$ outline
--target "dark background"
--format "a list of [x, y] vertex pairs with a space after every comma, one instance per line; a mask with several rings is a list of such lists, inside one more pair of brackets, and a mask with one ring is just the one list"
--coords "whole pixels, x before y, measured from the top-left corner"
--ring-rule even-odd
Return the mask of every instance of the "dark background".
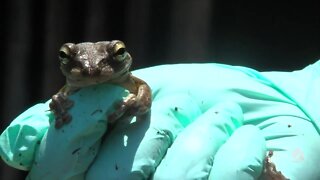
[[[62, 43], [119, 39], [124, 41], [134, 59], [133, 69], [149, 66], [168, 63], [197, 62], [215, 62], [247, 66], [263, 71], [270, 70], [282, 70], [289, 71], [302, 68], [307, 65], [316, 61], [320, 56], [320, 23], [319, 6], [317, 1], [301, 1], [277, 0], [259, 1], [253, 2], [244, 0], [240, 1], [222, 0], [134, 0], [130, 1], [126, 0], [36, 0], [32, 1], [24, 0], [6, 0], [1, 2], [0, 10], [1, 66], [0, 76], [2, 93], [0, 97], [3, 106], [0, 110], [1, 117], [0, 124], [1, 131], [20, 113], [28, 107], [51, 97], [63, 85], [64, 79], [59, 70], [57, 52]], [[26, 173], [9, 168], [0, 159], [0, 179], [22, 179]]]

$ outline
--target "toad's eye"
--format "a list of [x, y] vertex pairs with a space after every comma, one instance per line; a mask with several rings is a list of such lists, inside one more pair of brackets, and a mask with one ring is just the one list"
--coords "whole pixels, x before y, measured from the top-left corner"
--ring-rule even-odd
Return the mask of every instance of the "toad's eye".
[[120, 62], [126, 59], [127, 55], [127, 53], [124, 43], [120, 41], [115, 41], [115, 42], [112, 48], [112, 52], [113, 56], [116, 61], [120, 61]]
[[116, 56], [124, 54], [126, 51], [127, 50], [123, 47], [119, 48], [114, 54], [114, 56]]
[[60, 48], [59, 53], [59, 58], [61, 62], [61, 63], [66, 64], [70, 61], [71, 55], [71, 48], [75, 45], [71, 43], [66, 43], [68, 44], [65, 44]]

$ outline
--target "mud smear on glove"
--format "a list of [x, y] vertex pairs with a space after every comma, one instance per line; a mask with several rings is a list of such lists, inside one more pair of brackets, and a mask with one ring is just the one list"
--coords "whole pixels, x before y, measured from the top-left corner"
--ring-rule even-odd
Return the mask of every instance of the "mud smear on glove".
[[273, 151], [269, 151], [268, 155], [265, 158], [264, 163], [264, 167], [263, 172], [261, 178], [265, 180], [290, 180], [284, 176], [281, 172], [282, 171], [277, 171], [276, 166], [275, 164], [271, 162], [271, 158], [273, 155]]

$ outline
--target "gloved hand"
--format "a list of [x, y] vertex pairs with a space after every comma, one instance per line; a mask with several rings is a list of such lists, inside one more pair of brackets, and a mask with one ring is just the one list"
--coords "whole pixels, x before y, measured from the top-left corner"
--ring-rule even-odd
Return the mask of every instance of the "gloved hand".
[[104, 136], [106, 129], [105, 116], [112, 111], [113, 104], [126, 95], [126, 91], [118, 87], [107, 85], [82, 89], [71, 97], [76, 103], [70, 112], [74, 121], [57, 131], [47, 123], [53, 121], [52, 114], [46, 111], [48, 108], [47, 104], [38, 105], [28, 110], [17, 118], [1, 135], [1, 155], [7, 163], [17, 168], [30, 170], [29, 179], [36, 179], [145, 179], [152, 177], [156, 179], [258, 179], [263, 169], [267, 151], [274, 152], [267, 159], [273, 161], [276, 167], [287, 179], [319, 179], [320, 175], [316, 166], [320, 160], [318, 153], [320, 149], [319, 122], [320, 113], [316, 111], [317, 103], [315, 99], [319, 98], [320, 68], [319, 62], [300, 71], [294, 72], [274, 72], [260, 73], [249, 68], [229, 66], [217, 64], [189, 64], [158, 66], [133, 72], [134, 75], [143, 79], [151, 86], [153, 93], [152, 113], [143, 120], [121, 118], [113, 129]]

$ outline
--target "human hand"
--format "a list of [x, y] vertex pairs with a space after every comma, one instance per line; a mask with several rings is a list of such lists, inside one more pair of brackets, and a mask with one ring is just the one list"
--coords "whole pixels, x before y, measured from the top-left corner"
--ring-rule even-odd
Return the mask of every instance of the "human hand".
[[[317, 129], [306, 114], [284, 93], [278, 91], [272, 81], [267, 79], [258, 72], [245, 68], [225, 66], [197, 65], [175, 65], [152, 68], [135, 72], [137, 76], [146, 79], [153, 89], [154, 93], [154, 99], [150, 122], [144, 121], [132, 126], [121, 124], [104, 140], [99, 154], [87, 174], [87, 179], [98, 179], [102, 177], [124, 179], [128, 178], [145, 179], [152, 177], [156, 179], [207, 179], [253, 179], [262, 178], [318, 179], [320, 175], [314, 167], [319, 160], [317, 153], [320, 149]], [[277, 169], [270, 170], [270, 158]], [[178, 76], [176, 69], [183, 69], [186, 73], [180, 71]], [[214, 112], [222, 112], [218, 117]], [[271, 158], [266, 155], [273, 152]], [[264, 177], [259, 176], [265, 170]], [[287, 81], [291, 81], [288, 75]]]
[[[271, 150], [274, 152], [271, 159], [279, 170], [289, 179], [306, 179], [319, 178], [319, 173], [313, 168], [319, 160], [317, 153], [319, 149], [319, 134], [308, 116], [292, 100], [282, 93], [276, 90], [273, 84], [256, 71], [250, 69], [214, 64], [191, 64], [187, 65], [177, 65], [161, 66], [135, 71], [135, 75], [147, 81], [153, 91], [153, 103], [151, 115], [133, 123], [134, 119], [126, 118], [121, 119], [103, 140], [96, 157], [90, 155], [88, 161], [81, 159], [86, 157], [78, 154], [89, 152], [90, 147], [96, 144], [86, 142], [98, 142], [104, 132], [105, 128], [97, 128], [98, 132], [94, 131], [88, 131], [96, 135], [85, 134], [87, 126], [78, 122], [76, 127], [84, 128], [74, 136], [65, 130], [64, 137], [71, 137], [67, 144], [63, 137], [50, 146], [64, 145], [70, 147], [69, 143], [83, 143], [88, 147], [86, 152], [70, 148], [68, 153], [62, 148], [47, 151], [47, 157], [55, 153], [59, 155], [42, 159], [46, 166], [33, 166], [30, 174], [39, 175], [43, 169], [50, 170], [54, 174], [63, 175], [64, 179], [71, 177], [75, 178], [98, 179], [129, 178], [146, 179], [152, 177], [156, 179], [189, 178], [238, 179], [256, 179], [261, 173], [267, 151]], [[101, 95], [87, 93], [88, 95], [98, 99], [102, 96], [109, 100], [108, 94], [115, 90], [107, 88]], [[37, 156], [46, 154], [46, 141], [45, 137], [36, 153]], [[69, 161], [71, 158], [75, 153], [78, 161]], [[61, 157], [54, 163], [50, 162], [53, 157]], [[73, 163], [71, 167], [65, 165], [71, 162], [81, 162], [81, 166], [77, 163]], [[87, 108], [95, 108], [94, 104], [85, 104]], [[91, 122], [99, 122], [99, 118], [91, 118]], [[112, 107], [111, 102], [105, 109], [109, 111]], [[81, 108], [73, 115], [78, 118], [77, 113], [81, 112]], [[85, 141], [77, 137], [82, 137], [86, 137]], [[85, 176], [86, 167], [90, 166]], [[31, 118], [34, 122], [37, 118]], [[73, 137], [76, 141], [70, 141]], [[117, 101], [114, 99], [109, 102]]]

